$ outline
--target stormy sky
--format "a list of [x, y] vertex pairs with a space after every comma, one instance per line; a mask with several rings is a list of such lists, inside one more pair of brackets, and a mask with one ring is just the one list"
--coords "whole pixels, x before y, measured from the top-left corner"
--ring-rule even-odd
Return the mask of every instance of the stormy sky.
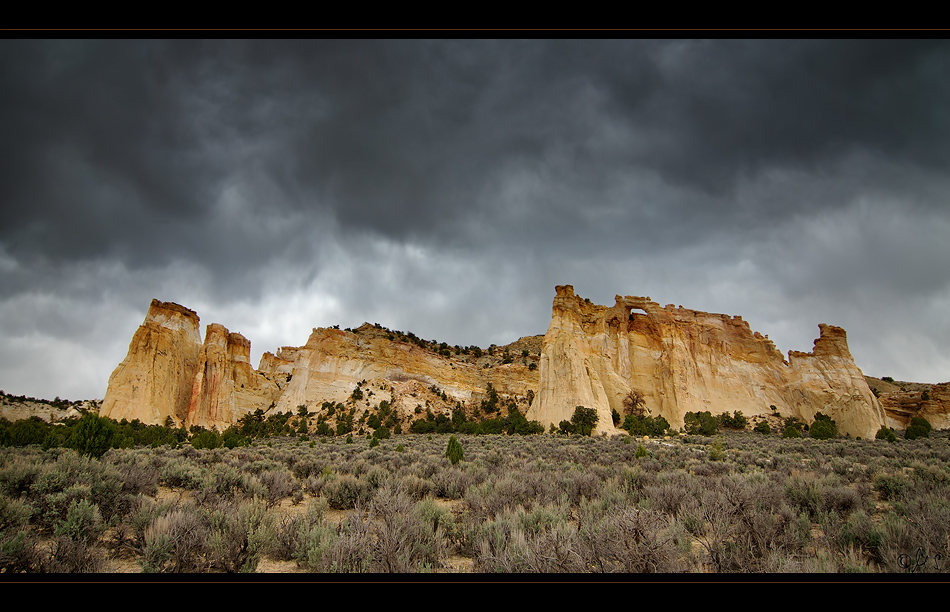
[[255, 367], [262, 352], [305, 343], [312, 327], [355, 327], [366, 321], [451, 344], [487, 346], [546, 332], [556, 284], [569, 284], [596, 303], [612, 305], [615, 294], [642, 296], [699, 310], [741, 316], [782, 350], [811, 351], [820, 322], [843, 326], [857, 364], [866, 374], [927, 383], [950, 378], [950, 43], [924, 40], [655, 40], [171, 40], [3, 40], [0, 47], [0, 388], [8, 393], [75, 399], [101, 398], [152, 298], [179, 303], [199, 312], [202, 327], [215, 321], [250, 338]]

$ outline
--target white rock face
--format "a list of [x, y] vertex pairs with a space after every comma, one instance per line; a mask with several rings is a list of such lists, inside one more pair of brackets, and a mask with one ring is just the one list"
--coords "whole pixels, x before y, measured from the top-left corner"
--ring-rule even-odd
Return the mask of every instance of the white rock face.
[[551, 323], [543, 341], [538, 392], [526, 418], [539, 421], [546, 427], [570, 419], [577, 405], [595, 409], [600, 417], [595, 433], [619, 433], [612, 425], [611, 410], [623, 414], [622, 400], [633, 388], [642, 392], [651, 415], [665, 417], [673, 427], [682, 427], [686, 412], [732, 413], [739, 410], [747, 417], [771, 413], [774, 405], [782, 416], [796, 416], [810, 423], [818, 411], [837, 421], [840, 433], [866, 437], [873, 436], [885, 420], [883, 410], [848, 352], [845, 331], [823, 324], [813, 353], [790, 352], [788, 362], [767, 338], [751, 331], [742, 318], [659, 305], [648, 298], [617, 295], [614, 307], [596, 306], [576, 296], [571, 285], [556, 287]]

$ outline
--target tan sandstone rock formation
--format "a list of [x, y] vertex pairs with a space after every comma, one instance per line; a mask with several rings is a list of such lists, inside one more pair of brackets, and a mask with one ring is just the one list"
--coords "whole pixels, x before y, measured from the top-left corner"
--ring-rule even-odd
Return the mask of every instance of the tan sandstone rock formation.
[[268, 365], [279, 362], [285, 371], [292, 355], [291, 379], [277, 403], [276, 410], [284, 412], [300, 405], [313, 405], [327, 401], [344, 402], [359, 382], [387, 381], [391, 383], [413, 380], [439, 388], [455, 401], [468, 402], [482, 397], [489, 382], [501, 394], [511, 396], [524, 396], [536, 386], [538, 374], [522, 364], [505, 364], [487, 368], [480, 364], [445, 356], [408, 342], [387, 339], [383, 334], [373, 333], [373, 326], [366, 324], [354, 332], [328, 328], [315, 328], [305, 346], [292, 351], [282, 350], [283, 360], [267, 357]]
[[[595, 305], [575, 295], [571, 286], [558, 286], [550, 325], [544, 337], [527, 336], [488, 355], [466, 354], [368, 323], [355, 330], [315, 328], [305, 345], [264, 353], [257, 371], [249, 363], [250, 341], [218, 324], [208, 325], [201, 343], [197, 313], [176, 304], [153, 300], [145, 321], [133, 337], [127, 357], [112, 374], [100, 414], [161, 425], [169, 415], [177, 425], [198, 425], [221, 430], [256, 411], [297, 412], [299, 405], [317, 413], [325, 402], [343, 403], [356, 417], [386, 399], [406, 426], [427, 411], [446, 414], [461, 404], [470, 410], [486, 397], [489, 383], [505, 403], [513, 400], [529, 418], [546, 426], [570, 419], [576, 405], [595, 408], [600, 416], [597, 432], [614, 433], [610, 411], [623, 412], [622, 400], [633, 388], [642, 391], [651, 414], [664, 417], [675, 427], [681, 427], [686, 412], [742, 412], [748, 417], [771, 413], [774, 405], [783, 416], [796, 416], [810, 423], [819, 410], [837, 421], [840, 432], [869, 438], [885, 421], [884, 411], [851, 358], [844, 329], [822, 324], [812, 353], [790, 351], [787, 361], [768, 338], [752, 331], [743, 319], [654, 303], [648, 298], [618, 295], [612, 307]], [[361, 400], [354, 397], [357, 386], [367, 393]]]
[[193, 311], [175, 303], [152, 300], [144, 322], [134, 334], [125, 360], [119, 364], [110, 377], [100, 414], [116, 420], [136, 418], [147, 424], [163, 424], [168, 416], [177, 424], [181, 424], [187, 417], [201, 344], [198, 315]]
[[889, 384], [880, 380], [868, 377], [868, 381], [880, 393], [879, 398], [887, 418], [887, 426], [901, 431], [908, 427], [912, 418], [921, 417], [927, 420], [934, 429], [950, 428], [950, 382], [936, 384], [906, 383]]
[[[316, 413], [324, 402], [347, 403], [347, 407], [364, 411], [384, 399], [396, 409], [407, 427], [423, 407], [447, 414], [459, 403], [476, 404], [486, 396], [489, 383], [503, 399], [516, 401], [524, 412], [538, 381], [538, 371], [523, 356], [505, 365], [500, 357], [447, 355], [428, 345], [422, 346], [368, 323], [355, 330], [315, 328], [304, 347], [281, 347], [276, 353], [264, 352], [257, 371], [249, 364], [250, 340], [215, 323], [207, 326], [203, 344], [198, 334], [198, 315], [182, 306], [153, 300], [149, 313], [130, 344], [129, 353], [110, 378], [101, 415], [117, 419], [138, 419], [147, 424], [163, 424], [169, 415], [177, 425], [195, 425], [222, 430], [254, 411], [296, 412], [301, 405]], [[506, 347], [518, 352], [532, 350], [536, 355], [539, 337], [525, 337]], [[375, 394], [357, 403], [350, 399], [356, 386], [364, 384]], [[438, 388], [444, 399], [429, 389]]]
[[682, 427], [686, 412], [741, 413], [748, 417], [771, 413], [774, 405], [783, 416], [796, 416], [810, 423], [818, 411], [837, 421], [840, 433], [866, 437], [873, 436], [884, 421], [884, 413], [849, 353], [844, 329], [822, 324], [812, 353], [790, 352], [787, 362], [767, 337], [752, 331], [743, 319], [670, 306], [661, 307], [648, 297], [616, 296], [614, 307], [598, 306], [576, 296], [570, 285], [556, 287], [551, 323], [543, 341], [538, 392], [526, 418], [540, 421], [545, 427], [570, 419], [577, 405], [596, 409], [600, 419], [595, 433], [617, 433], [612, 424], [611, 411], [623, 412], [622, 400], [633, 388], [642, 392], [651, 415], [664, 417], [675, 427]]
[[221, 324], [212, 324], [207, 326], [204, 342], [198, 356], [198, 365], [193, 382], [186, 424], [219, 429], [223, 429], [239, 420], [242, 416], [259, 408], [266, 408], [278, 399], [281, 389], [274, 378], [255, 371], [250, 364], [250, 341], [238, 333], [231, 333]]

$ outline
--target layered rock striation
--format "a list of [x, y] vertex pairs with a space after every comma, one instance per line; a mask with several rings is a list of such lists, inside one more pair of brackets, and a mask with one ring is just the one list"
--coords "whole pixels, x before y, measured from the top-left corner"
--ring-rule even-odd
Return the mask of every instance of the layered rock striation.
[[878, 391], [879, 399], [887, 418], [886, 426], [899, 430], [906, 429], [914, 417], [921, 417], [927, 420], [935, 430], [950, 428], [950, 382], [934, 384], [908, 383], [888, 383], [879, 379], [866, 377], [873, 390]]
[[851, 357], [844, 329], [822, 324], [812, 353], [790, 351], [787, 361], [767, 337], [753, 331], [742, 318], [669, 306], [662, 307], [648, 297], [616, 296], [613, 307], [596, 305], [575, 295], [572, 285], [557, 286], [551, 322], [543, 341], [538, 392], [527, 417], [546, 426], [570, 419], [577, 405], [596, 409], [600, 419], [595, 433], [616, 433], [611, 416], [613, 410], [623, 414], [623, 399], [634, 388], [643, 394], [650, 414], [666, 418], [675, 427], [682, 427], [687, 412], [731, 413], [741, 411], [746, 417], [772, 413], [774, 406], [782, 416], [796, 416], [810, 423], [818, 411], [835, 419], [842, 434], [871, 437], [884, 422], [884, 412]]

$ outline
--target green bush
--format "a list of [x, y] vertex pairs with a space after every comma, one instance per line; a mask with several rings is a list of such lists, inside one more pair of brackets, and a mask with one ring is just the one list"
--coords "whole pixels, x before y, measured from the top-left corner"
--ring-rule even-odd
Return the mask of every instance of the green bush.
[[337, 416], [336, 434], [340, 436], [351, 433], [354, 429], [353, 424], [353, 412], [351, 411], [346, 413], [342, 413]]
[[784, 430], [782, 436], [784, 438], [803, 438], [801, 431], [797, 428], [791, 425], [787, 425]]
[[710, 446], [709, 452], [709, 456], [710, 460], [715, 461], [721, 461], [725, 459], [725, 450], [721, 439], [717, 438]]
[[684, 428], [686, 433], [694, 435], [712, 436], [719, 432], [719, 420], [708, 411], [703, 412], [687, 412], [684, 418]]
[[767, 435], [771, 433], [771, 429], [769, 423], [766, 421], [761, 421], [754, 427], [753, 431]]
[[574, 425], [574, 433], [585, 436], [591, 436], [594, 428], [599, 420], [599, 417], [595, 409], [577, 405], [570, 422]]
[[112, 447], [113, 440], [115, 433], [115, 426], [108, 418], [101, 418], [97, 415], [92, 413], [86, 413], [72, 429], [70, 436], [67, 442], [67, 446], [74, 449], [81, 454], [90, 457], [99, 458]]
[[656, 436], [664, 436], [670, 428], [670, 425], [664, 417], [660, 416], [655, 418], [648, 416], [638, 417], [632, 414], [628, 414], [625, 419], [622, 428], [628, 432], [631, 436], [641, 436], [645, 435]]
[[663, 416], [659, 416], [654, 419], [650, 417], [646, 417], [646, 423], [651, 434], [655, 436], [661, 436], [666, 434], [671, 428], [669, 423]]
[[191, 446], [196, 449], [213, 449], [221, 446], [221, 437], [216, 430], [207, 430], [202, 428], [191, 438], [190, 442]]
[[885, 426], [882, 426], [876, 434], [875, 439], [882, 440], [886, 440], [889, 442], [893, 443], [897, 441], [897, 437], [893, 429]]
[[929, 437], [932, 428], [929, 422], [925, 419], [921, 417], [913, 417], [905, 433], [905, 439], [911, 440], [919, 438], [924, 438]]
[[718, 415], [717, 419], [722, 428], [741, 430], [745, 428], [749, 420], [743, 415], [741, 411], [734, 411], [733, 416], [729, 416], [729, 414], [725, 412]]
[[50, 425], [37, 416], [33, 416], [27, 419], [21, 419], [12, 423], [5, 418], [0, 418], [0, 446], [25, 446], [31, 444], [45, 444], [46, 437], [51, 434]]
[[815, 415], [815, 420], [809, 428], [809, 434], [811, 438], [822, 440], [837, 438], [838, 432], [836, 422], [820, 412]]
[[424, 419], [420, 419], [413, 421], [409, 428], [410, 433], [421, 434], [427, 434], [435, 432], [436, 426], [435, 422]]
[[457, 439], [453, 434], [449, 440], [446, 451], [446, 456], [453, 465], [457, 464], [464, 459], [463, 448]]
[[642, 418], [639, 418], [633, 415], [627, 415], [623, 423], [622, 428], [632, 436], [640, 436], [647, 435], [647, 430]]
[[790, 417], [785, 419], [784, 424], [786, 428], [792, 427], [792, 428], [796, 429], [799, 433], [803, 433], [805, 426], [801, 420], [796, 417]]
[[[237, 427], [231, 425], [221, 436], [221, 446], [230, 449], [236, 448], [240, 446], [249, 446], [251, 441], [242, 435]], [[302, 433], [306, 433], [306, 427], [302, 427]], [[306, 425], [306, 420], [302, 422]]]

